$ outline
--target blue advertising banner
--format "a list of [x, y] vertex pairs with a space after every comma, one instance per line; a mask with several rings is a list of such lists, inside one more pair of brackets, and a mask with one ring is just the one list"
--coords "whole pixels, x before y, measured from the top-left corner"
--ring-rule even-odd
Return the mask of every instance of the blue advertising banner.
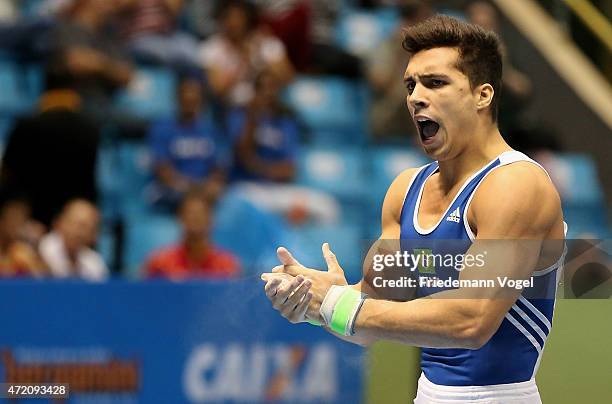
[[261, 282], [252, 279], [239, 281], [174, 283], [162, 281], [135, 283], [117, 281], [99, 285], [76, 282], [5, 281], [0, 284], [0, 381], [4, 383], [48, 383], [61, 382], [70, 384], [70, 395], [68, 400], [30, 399], [18, 402], [113, 403], [194, 403], [245, 402], [357, 403], [362, 401], [362, 364], [364, 352], [361, 348], [342, 341], [309, 324], [291, 325], [274, 311], [264, 295]]

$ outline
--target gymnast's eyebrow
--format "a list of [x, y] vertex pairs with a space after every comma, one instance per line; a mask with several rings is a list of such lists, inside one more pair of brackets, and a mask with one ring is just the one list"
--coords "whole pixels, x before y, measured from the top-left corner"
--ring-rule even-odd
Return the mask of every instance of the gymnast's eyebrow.
[[[433, 73], [429, 74], [417, 75], [421, 80], [424, 79], [444, 79], [448, 80], [451, 79], [447, 75], [439, 73]], [[414, 77], [411, 75], [407, 77], [402, 78], [404, 82], [413, 81]]]

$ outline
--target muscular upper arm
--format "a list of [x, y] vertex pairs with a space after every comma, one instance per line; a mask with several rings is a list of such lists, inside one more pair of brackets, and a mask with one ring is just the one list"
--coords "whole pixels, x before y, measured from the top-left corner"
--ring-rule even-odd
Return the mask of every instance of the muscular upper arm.
[[520, 162], [497, 170], [481, 183], [471, 207], [477, 229], [477, 236], [466, 255], [477, 256], [484, 253], [484, 268], [465, 268], [460, 275], [461, 279], [492, 280], [495, 286], [491, 288], [452, 291], [461, 293], [460, 297], [474, 297], [465, 302], [473, 316], [479, 319], [481, 335], [485, 336], [485, 341], [493, 335], [509, 309], [519, 296], [522, 290], [501, 286], [497, 277], [513, 279], [529, 279], [533, 272], [541, 254], [543, 240], [550, 238], [551, 231], [557, 226], [562, 225], [562, 216], [559, 197], [548, 176], [538, 167], [530, 163]]

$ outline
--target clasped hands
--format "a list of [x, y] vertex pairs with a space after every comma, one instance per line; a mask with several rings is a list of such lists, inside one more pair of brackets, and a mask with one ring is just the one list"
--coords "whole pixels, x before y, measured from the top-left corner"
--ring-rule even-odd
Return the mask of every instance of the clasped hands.
[[260, 278], [265, 282], [265, 293], [275, 309], [292, 324], [312, 320], [323, 323], [320, 313], [320, 308], [324, 298], [332, 285], [346, 286], [347, 282], [343, 270], [338, 263], [335, 255], [330, 249], [328, 243], [323, 243], [322, 252], [327, 265], [327, 271], [321, 271], [305, 267], [298, 262], [285, 247], [278, 247], [277, 255], [281, 265], [274, 267], [271, 273], [263, 273]]

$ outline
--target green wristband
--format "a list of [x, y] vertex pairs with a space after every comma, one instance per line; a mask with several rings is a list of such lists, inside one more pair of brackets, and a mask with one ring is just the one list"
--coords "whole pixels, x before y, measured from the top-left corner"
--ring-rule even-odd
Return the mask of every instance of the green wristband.
[[347, 329], [350, 325], [352, 319], [356, 311], [360, 306], [362, 301], [362, 296], [360, 292], [353, 289], [347, 288], [342, 294], [334, 306], [330, 327], [333, 331], [341, 335], [350, 335], [352, 331]]

